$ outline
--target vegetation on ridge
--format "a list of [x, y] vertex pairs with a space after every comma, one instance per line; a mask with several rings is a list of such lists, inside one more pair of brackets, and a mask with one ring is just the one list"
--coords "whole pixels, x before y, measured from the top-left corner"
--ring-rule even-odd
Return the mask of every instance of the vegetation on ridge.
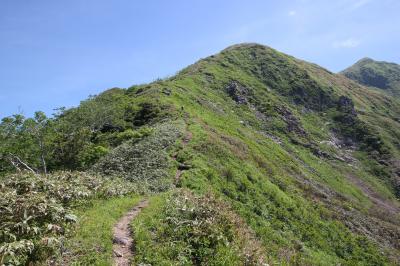
[[364, 58], [355, 63], [354, 65], [342, 71], [341, 74], [364, 85], [378, 88], [389, 92], [396, 96], [400, 96], [400, 65], [393, 63], [386, 62], [380, 61], [375, 61], [369, 58]]
[[[400, 117], [400, 101], [386, 94], [357, 84], [340, 75], [336, 75], [315, 65], [294, 58], [262, 45], [244, 44], [227, 48], [218, 54], [199, 61], [170, 78], [125, 89], [112, 89], [85, 101], [77, 108], [62, 110], [53, 118], [45, 118], [45, 122], [34, 127], [40, 129], [44, 153], [33, 130], [24, 125], [28, 119], [16, 116], [4, 119], [0, 127], [0, 152], [6, 160], [2, 161], [3, 189], [15, 189], [6, 181], [11, 173], [26, 170], [38, 173], [45, 172], [41, 158], [43, 153], [49, 175], [40, 177], [46, 180], [61, 170], [78, 170], [90, 173], [94, 178], [118, 183], [117, 190], [125, 188], [130, 192], [152, 194], [161, 192], [150, 201], [150, 205], [132, 224], [138, 244], [136, 263], [184, 263], [198, 265], [256, 265], [261, 262], [291, 265], [393, 265], [400, 262], [399, 243], [400, 232], [399, 213], [400, 125], [396, 118]], [[30, 250], [12, 258], [32, 260]], [[190, 142], [183, 144], [185, 130], [193, 135]], [[174, 180], [177, 168], [183, 169], [178, 180]], [[23, 181], [24, 172], [13, 176]], [[20, 140], [30, 141], [16, 148]], [[218, 253], [214, 260], [209, 257], [210, 253]], [[10, 160], [11, 153], [21, 160]], [[30, 236], [20, 236], [29, 241]]]

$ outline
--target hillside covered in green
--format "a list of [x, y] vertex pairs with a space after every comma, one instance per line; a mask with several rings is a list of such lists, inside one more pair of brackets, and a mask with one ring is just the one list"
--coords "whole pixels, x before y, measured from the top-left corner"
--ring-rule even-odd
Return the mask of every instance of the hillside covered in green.
[[81, 102], [78, 107], [69, 109], [61, 108], [51, 119], [38, 111], [33, 119], [17, 115], [3, 119], [0, 128], [0, 264], [19, 265], [29, 262], [71, 265], [111, 265], [112, 251], [111, 223], [140, 198], [149, 199], [149, 204], [132, 223], [135, 246], [133, 265], [399, 265], [400, 256], [400, 99], [386, 92], [363, 86], [341, 75], [258, 44], [240, 44], [229, 47], [182, 70], [174, 76], [127, 88], [114, 88]]
[[400, 65], [393, 63], [386, 62], [382, 61], [376, 61], [369, 58], [364, 58], [355, 63], [354, 65], [342, 71], [341, 73], [350, 79], [354, 80], [362, 84], [362, 85], [374, 87], [384, 90], [396, 96], [400, 96]]

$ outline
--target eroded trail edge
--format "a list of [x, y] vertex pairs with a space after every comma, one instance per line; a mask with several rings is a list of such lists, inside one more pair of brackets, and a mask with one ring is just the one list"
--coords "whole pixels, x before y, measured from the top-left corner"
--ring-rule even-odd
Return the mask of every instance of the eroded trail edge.
[[141, 201], [135, 206], [119, 220], [117, 224], [114, 225], [113, 230], [113, 257], [114, 265], [123, 266], [130, 266], [130, 260], [133, 256], [134, 245], [134, 241], [132, 236], [132, 232], [130, 226], [131, 221], [139, 214], [144, 207], [148, 206], [148, 200], [146, 199]]

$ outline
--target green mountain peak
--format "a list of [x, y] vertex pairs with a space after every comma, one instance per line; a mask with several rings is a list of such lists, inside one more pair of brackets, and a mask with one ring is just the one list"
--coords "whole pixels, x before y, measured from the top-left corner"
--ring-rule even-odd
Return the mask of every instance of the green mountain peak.
[[340, 72], [347, 77], [358, 82], [363, 85], [368, 86], [375, 87], [383, 90], [396, 96], [400, 96], [400, 65], [393, 63], [381, 61], [376, 61], [372, 59], [368, 58], [363, 58], [357, 62], [352, 66]]
[[[400, 231], [399, 215], [400, 209], [400, 100], [384, 90], [364, 86], [350, 80], [342, 74], [335, 74], [315, 64], [309, 63], [260, 44], [246, 43], [231, 46], [216, 54], [200, 60], [171, 77], [127, 88], [114, 88], [84, 101], [76, 108], [60, 110], [54, 119], [39, 115], [34, 118], [16, 116], [5, 118], [0, 125], [0, 169], [1, 176], [0, 207], [6, 214], [0, 216], [0, 224], [6, 233], [0, 235], [0, 244], [8, 249], [22, 247], [16, 252], [0, 255], [0, 259], [7, 262], [17, 259], [23, 263], [60, 259], [63, 264], [106, 265], [120, 253], [113, 251], [111, 229], [128, 210], [141, 198], [145, 198], [143, 211], [130, 222], [135, 246], [132, 262], [138, 265], [354, 265], [397, 265], [400, 261], [399, 245]], [[368, 59], [357, 63], [359, 69], [377, 62]], [[32, 231], [20, 230], [15, 224], [32, 226]], [[50, 237], [55, 239], [51, 249], [46, 244]], [[73, 236], [63, 234], [67, 229], [74, 232]], [[114, 244], [122, 243], [125, 239], [114, 239]], [[49, 206], [39, 210], [31, 206]], [[74, 220], [79, 226], [70, 228]]]

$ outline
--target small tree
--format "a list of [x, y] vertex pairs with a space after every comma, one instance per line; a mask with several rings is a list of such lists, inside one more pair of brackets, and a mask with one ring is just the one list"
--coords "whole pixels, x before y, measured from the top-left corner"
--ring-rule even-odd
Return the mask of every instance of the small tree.
[[11, 166], [18, 171], [24, 170], [28, 170], [36, 173], [40, 167], [43, 173], [47, 173], [46, 154], [49, 146], [47, 142], [49, 126], [50, 121], [43, 112], [36, 112], [33, 118], [26, 119], [24, 116], [19, 114], [4, 118], [0, 125], [0, 157], [2, 160], [1, 165], [2, 171], [9, 171]]
[[26, 157], [30, 153], [26, 152], [27, 148], [31, 146], [29, 140], [26, 136], [24, 129], [25, 116], [18, 114], [9, 117], [3, 118], [0, 127], [0, 147], [1, 165], [2, 171], [10, 171], [10, 166], [14, 167], [18, 171], [24, 170], [34, 171], [26, 162]]
[[49, 120], [43, 112], [39, 111], [35, 113], [34, 118], [26, 119], [24, 123], [25, 129], [30, 138], [36, 143], [37, 147], [38, 155], [40, 159], [41, 164], [43, 173], [47, 174], [46, 154], [47, 150], [47, 146], [45, 142], [46, 131], [48, 127]]

